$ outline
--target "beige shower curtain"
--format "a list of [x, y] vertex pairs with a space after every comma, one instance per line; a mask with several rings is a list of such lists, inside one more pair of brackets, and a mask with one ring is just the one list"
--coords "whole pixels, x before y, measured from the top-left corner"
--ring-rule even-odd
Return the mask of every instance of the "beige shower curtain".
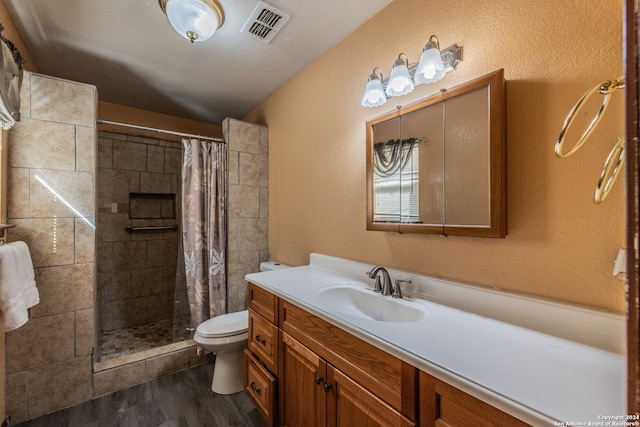
[[226, 145], [222, 143], [203, 141], [196, 139], [183, 139], [182, 200], [182, 234], [187, 288], [193, 328], [210, 318], [226, 313], [226, 240], [227, 236], [225, 207], [226, 193]]

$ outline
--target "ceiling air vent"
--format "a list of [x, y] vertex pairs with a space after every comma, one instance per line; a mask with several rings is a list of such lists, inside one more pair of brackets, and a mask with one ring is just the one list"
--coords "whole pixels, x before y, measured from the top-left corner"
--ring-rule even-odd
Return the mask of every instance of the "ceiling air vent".
[[245, 23], [241, 31], [242, 33], [246, 33], [255, 38], [268, 44], [289, 19], [289, 15], [266, 3], [260, 1], [249, 18]]

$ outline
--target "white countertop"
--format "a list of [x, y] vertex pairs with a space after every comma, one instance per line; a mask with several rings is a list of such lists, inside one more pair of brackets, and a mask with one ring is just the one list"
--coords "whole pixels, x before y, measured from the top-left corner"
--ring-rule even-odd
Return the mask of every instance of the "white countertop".
[[362, 280], [341, 272], [313, 265], [246, 275], [247, 280], [302, 308], [438, 378], [524, 421], [536, 426], [557, 425], [561, 422], [583, 423], [604, 421], [601, 417], [626, 414], [626, 360], [624, 355], [536, 331], [422, 299], [415, 301], [428, 307], [428, 315], [420, 321], [407, 323], [384, 322], [343, 315], [325, 310], [318, 299], [318, 290], [340, 284], [371, 287], [372, 281], [366, 279], [362, 269]]

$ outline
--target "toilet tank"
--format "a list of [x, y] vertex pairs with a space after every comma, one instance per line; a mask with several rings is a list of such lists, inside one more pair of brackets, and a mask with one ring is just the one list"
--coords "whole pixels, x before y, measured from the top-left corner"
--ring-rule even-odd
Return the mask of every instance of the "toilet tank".
[[289, 268], [291, 266], [284, 264], [280, 263], [276, 261], [267, 261], [269, 262], [264, 262], [260, 263], [260, 272], [269, 271], [285, 268]]

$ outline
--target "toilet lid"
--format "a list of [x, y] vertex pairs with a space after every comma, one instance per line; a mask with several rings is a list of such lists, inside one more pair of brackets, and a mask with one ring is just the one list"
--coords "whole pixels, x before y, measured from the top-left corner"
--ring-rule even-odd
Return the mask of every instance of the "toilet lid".
[[212, 318], [200, 324], [197, 328], [197, 333], [204, 337], [223, 337], [240, 334], [246, 332], [248, 329], [248, 310], [237, 312], [229, 313]]

